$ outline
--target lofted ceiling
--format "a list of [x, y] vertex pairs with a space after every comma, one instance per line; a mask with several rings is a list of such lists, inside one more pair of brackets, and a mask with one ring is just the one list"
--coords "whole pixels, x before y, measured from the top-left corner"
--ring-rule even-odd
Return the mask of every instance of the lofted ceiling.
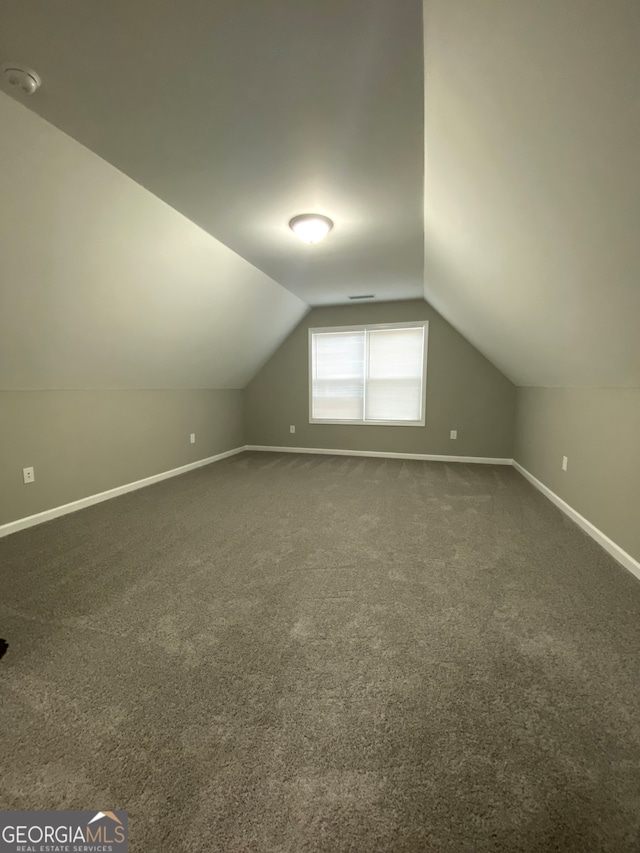
[[[43, 77], [43, 87], [33, 98], [17, 98], [150, 192], [144, 203], [151, 210], [152, 193], [176, 211], [175, 244], [189, 221], [213, 253], [229, 247], [236, 281], [242, 261], [260, 274], [261, 310], [279, 339], [307, 304], [345, 303], [350, 295], [375, 293], [377, 299], [407, 299], [422, 295], [509, 377], [519, 385], [640, 386], [640, 4], [635, 0], [432, 0], [415, 0], [354, 0], [94, 0], [4, 0], [0, 6], [0, 60], [29, 64]], [[312, 209], [336, 220], [328, 240], [312, 248], [298, 242], [286, 226], [290, 217]], [[200, 256], [197, 274], [223, 288], [220, 267]], [[265, 301], [267, 293], [278, 294], [272, 318]], [[150, 248], [154, 233], [148, 229], [139, 239]], [[301, 298], [285, 306], [288, 291]], [[238, 323], [248, 310], [237, 303]], [[193, 345], [200, 358], [211, 350]], [[163, 208], [168, 236], [170, 208]]]
[[425, 298], [518, 385], [581, 386], [640, 386], [640, 2], [631, 0], [425, 0], [425, 102], [426, 126], [425, 235]]
[[303, 302], [197, 226], [71, 138], [0, 93], [1, 152], [0, 165], [0, 390], [94, 388], [244, 388], [255, 372], [309, 309]]
[[[347, 301], [349, 295], [374, 293], [379, 300], [423, 296], [423, 159], [422, 0], [162, 0], [63, 0], [4, 0], [0, 5], [0, 61], [20, 61], [33, 66], [43, 79], [43, 87], [27, 105], [111, 163], [311, 305]], [[294, 237], [287, 224], [294, 215], [312, 211], [326, 214], [336, 222], [331, 240], [310, 249]]]

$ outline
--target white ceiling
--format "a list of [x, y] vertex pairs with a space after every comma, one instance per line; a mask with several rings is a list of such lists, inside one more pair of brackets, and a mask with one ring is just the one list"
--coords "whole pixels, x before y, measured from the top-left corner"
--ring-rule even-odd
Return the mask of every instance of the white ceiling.
[[242, 388], [308, 309], [307, 305], [163, 202], [65, 134], [0, 93], [1, 156], [0, 161], [0, 389], [135, 388]]
[[[422, 0], [168, 0], [63, 0], [4, 0], [0, 5], [0, 59], [30, 63], [43, 79], [42, 89], [27, 105], [91, 149], [312, 305], [347, 301], [349, 295], [373, 293], [385, 299], [422, 297], [423, 275], [422, 179], [423, 165]], [[310, 249], [291, 233], [287, 224], [294, 215], [310, 211], [324, 213], [336, 221], [331, 239]]]
[[[414, 0], [154, 0], [83, 0], [4, 0], [0, 8], [0, 59], [28, 63], [44, 77], [42, 90], [24, 102], [310, 304], [344, 302], [350, 294], [373, 293], [381, 300], [423, 295], [517, 384], [640, 386], [640, 2], [630, 0], [425, 0], [423, 40], [421, 3]], [[309, 249], [286, 229], [290, 216], [311, 209], [330, 215], [337, 224], [327, 241]]]
[[640, 1], [632, 0], [427, 0], [425, 5], [426, 107], [425, 254], [425, 296], [481, 351], [519, 385], [640, 386]]

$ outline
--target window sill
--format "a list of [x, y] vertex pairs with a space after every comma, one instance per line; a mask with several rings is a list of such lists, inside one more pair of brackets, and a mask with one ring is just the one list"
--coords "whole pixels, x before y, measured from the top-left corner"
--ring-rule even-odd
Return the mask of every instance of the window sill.
[[319, 425], [323, 424], [330, 425], [342, 425], [365, 426], [392, 426], [415, 427], [425, 427], [425, 421], [395, 421], [369, 420], [365, 421], [347, 420], [309, 419], [309, 423], [313, 425]]

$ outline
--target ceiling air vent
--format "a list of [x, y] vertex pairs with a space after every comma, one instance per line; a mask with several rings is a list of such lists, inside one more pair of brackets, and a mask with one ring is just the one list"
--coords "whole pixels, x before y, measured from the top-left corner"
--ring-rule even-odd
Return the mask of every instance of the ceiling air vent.
[[371, 294], [367, 294], [369, 295], [355, 295], [349, 296], [350, 301], [351, 300], [358, 300], [371, 299], [375, 298], [375, 295]]

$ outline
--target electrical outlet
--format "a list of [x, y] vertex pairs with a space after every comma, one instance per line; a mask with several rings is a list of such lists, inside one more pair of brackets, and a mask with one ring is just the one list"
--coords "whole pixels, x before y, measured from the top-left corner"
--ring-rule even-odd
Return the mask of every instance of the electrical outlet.
[[450, 439], [452, 440], [456, 440], [457, 438], [457, 430], [451, 430], [450, 433]]
[[196, 439], [196, 435], [193, 433], [191, 434], [190, 435], [190, 442], [191, 444], [195, 444]]
[[290, 425], [290, 433], [293, 434], [295, 433], [296, 429], [295, 425]]
[[562, 470], [566, 472], [568, 467], [568, 458], [567, 456], [563, 456], [562, 461]]
[[23, 480], [25, 484], [32, 483], [35, 481], [34, 467], [27, 467], [23, 469]]

